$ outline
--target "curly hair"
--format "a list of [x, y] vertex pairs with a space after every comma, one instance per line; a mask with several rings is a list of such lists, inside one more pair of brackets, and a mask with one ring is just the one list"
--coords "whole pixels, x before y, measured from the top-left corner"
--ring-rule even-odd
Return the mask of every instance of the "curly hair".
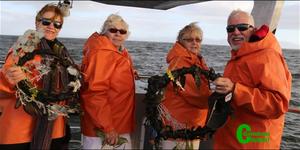
[[177, 41], [181, 42], [183, 39], [183, 35], [187, 33], [189, 34], [192, 33], [198, 33], [201, 40], [203, 37], [203, 33], [202, 29], [198, 26], [195, 24], [198, 22], [193, 22], [191, 23], [190, 24], [185, 26], [184, 28], [180, 30], [177, 37]]

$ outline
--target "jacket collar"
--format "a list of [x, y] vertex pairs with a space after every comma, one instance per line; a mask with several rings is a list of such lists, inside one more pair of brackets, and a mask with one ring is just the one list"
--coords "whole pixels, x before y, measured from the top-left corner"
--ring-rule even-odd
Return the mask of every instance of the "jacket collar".
[[237, 59], [240, 57], [244, 56], [260, 51], [268, 49], [273, 49], [281, 54], [282, 52], [279, 44], [272, 32], [269, 31], [265, 38], [256, 42], [244, 42], [241, 46], [237, 51], [233, 50], [231, 50], [231, 60], [236, 59]]
[[[190, 51], [185, 48], [177, 41], [169, 51], [168, 55], [167, 56], [167, 63], [168, 63], [173, 59], [176, 57], [181, 56], [181, 57], [185, 57], [189, 59], [191, 59], [192, 62], [197, 62], [195, 61], [199, 58], [197, 58], [197, 55]], [[199, 57], [201, 57], [200, 55]]]

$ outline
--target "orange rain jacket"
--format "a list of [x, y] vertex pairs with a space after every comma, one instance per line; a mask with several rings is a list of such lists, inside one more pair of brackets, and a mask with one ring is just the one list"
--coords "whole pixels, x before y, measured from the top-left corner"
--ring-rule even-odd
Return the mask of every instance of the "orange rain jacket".
[[[173, 118], [174, 118], [184, 125], [189, 128], [193, 127], [204, 126], [207, 114], [208, 102], [208, 97], [211, 93], [209, 89], [208, 80], [201, 74], [201, 85], [199, 89], [197, 87], [194, 79], [191, 74], [187, 74], [186, 77], [185, 85], [184, 87], [185, 91], [178, 90], [178, 92], [174, 92], [173, 84], [171, 81], [168, 85], [165, 92], [165, 97], [162, 103], [168, 110]], [[183, 67], [189, 67], [193, 65], [197, 65], [197, 66], [202, 68], [208, 70], [208, 68], [204, 60], [201, 56], [198, 56], [190, 51], [186, 49], [180, 44], [176, 42], [169, 52], [167, 56], [167, 63], [169, 63], [169, 70], [174, 70], [179, 69]]]
[[[229, 78], [236, 83], [231, 104], [234, 110], [233, 114], [222, 128], [218, 129], [214, 138], [214, 149], [279, 149], [283, 130], [285, 113], [288, 109], [289, 101], [291, 97], [291, 82], [292, 78], [287, 65], [284, 59], [279, 43], [270, 31], [265, 38], [257, 42], [250, 43], [245, 42], [238, 51], [232, 51], [232, 56], [225, 69], [224, 76]], [[269, 138], [269, 142], [250, 142], [246, 144], [241, 144], [237, 139], [236, 134], [238, 126], [242, 124], [248, 124], [251, 128], [251, 132], [266, 132], [270, 134]], [[253, 138], [257, 138], [256, 136], [252, 136]], [[257, 137], [261, 139], [265, 137]], [[243, 138], [246, 139], [245, 135]]]
[[95, 128], [98, 128], [107, 133], [113, 130], [120, 134], [133, 132], [134, 126], [135, 91], [134, 73], [132, 61], [128, 53], [125, 49], [120, 53], [108, 38], [95, 32], [95, 33], [90, 36], [84, 46], [82, 65], [82, 71], [84, 74], [84, 85], [81, 92], [82, 106], [84, 113], [81, 121], [82, 133], [87, 136], [96, 136], [95, 132]]
[[[15, 64], [13, 57], [12, 48], [8, 54], [5, 63], [0, 71], [0, 112], [2, 109], [2, 113], [0, 116], [0, 144], [14, 144], [31, 142], [33, 134], [35, 123], [35, 118], [25, 112], [22, 106], [15, 110], [16, 99], [14, 86], [9, 83], [3, 73], [3, 70], [8, 68]], [[65, 120], [63, 116], [59, 116], [54, 122], [52, 133], [52, 138], [62, 138], [65, 134]], [[42, 61], [40, 56], [35, 56], [33, 60], [28, 61], [25, 65], [31, 63], [38, 62]], [[62, 101], [58, 104], [63, 104], [64, 102]]]

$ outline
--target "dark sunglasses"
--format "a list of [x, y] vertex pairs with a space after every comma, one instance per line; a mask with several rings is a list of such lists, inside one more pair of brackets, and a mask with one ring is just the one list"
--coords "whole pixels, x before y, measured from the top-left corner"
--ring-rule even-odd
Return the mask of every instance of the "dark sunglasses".
[[110, 27], [109, 32], [113, 33], [117, 33], [119, 31], [120, 34], [126, 34], [127, 32], [128, 31], [121, 29], [111, 28]]
[[236, 28], [240, 31], [245, 31], [249, 29], [249, 28], [253, 28], [253, 26], [248, 24], [237, 24], [235, 25], [229, 25], [226, 27], [227, 33], [230, 33], [235, 31], [235, 27]]
[[41, 21], [42, 25], [47, 26], [49, 26], [52, 22], [54, 26], [56, 29], [61, 29], [62, 27], [62, 23], [61, 22], [53, 21], [50, 19], [46, 18], [42, 18], [38, 21]]
[[195, 38], [186, 38], [188, 39], [184, 39], [182, 40], [186, 41], [190, 43], [194, 41], [197, 41], [195, 42], [199, 43], [203, 40], [198, 38], [193, 39]]

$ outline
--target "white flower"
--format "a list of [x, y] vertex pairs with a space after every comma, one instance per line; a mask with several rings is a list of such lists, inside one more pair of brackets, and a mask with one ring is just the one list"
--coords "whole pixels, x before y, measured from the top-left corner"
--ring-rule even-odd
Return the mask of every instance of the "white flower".
[[68, 116], [67, 109], [63, 106], [56, 104], [49, 104], [51, 105], [47, 105], [48, 116], [48, 120], [54, 120], [59, 116]]
[[73, 81], [68, 84], [68, 86], [73, 87], [73, 91], [74, 93], [78, 91], [77, 90], [81, 87], [81, 84], [79, 80], [78, 79], [75, 81]]
[[79, 73], [79, 71], [75, 68], [73, 66], [69, 66], [67, 69], [68, 73], [71, 75], [78, 77]]
[[113, 150], [115, 148], [113, 146], [106, 144], [104, 144], [101, 148], [101, 150]]
[[35, 49], [37, 48], [38, 43], [39, 43], [41, 38], [44, 36], [42, 31], [38, 31], [29, 29], [21, 36], [18, 39], [14, 44], [12, 47], [15, 55], [18, 54], [18, 50], [21, 48], [22, 51], [25, 52], [31, 52]]
[[62, 3], [59, 5], [59, 7], [65, 18], [66, 17], [70, 15], [70, 8], [71, 8], [70, 4]]

